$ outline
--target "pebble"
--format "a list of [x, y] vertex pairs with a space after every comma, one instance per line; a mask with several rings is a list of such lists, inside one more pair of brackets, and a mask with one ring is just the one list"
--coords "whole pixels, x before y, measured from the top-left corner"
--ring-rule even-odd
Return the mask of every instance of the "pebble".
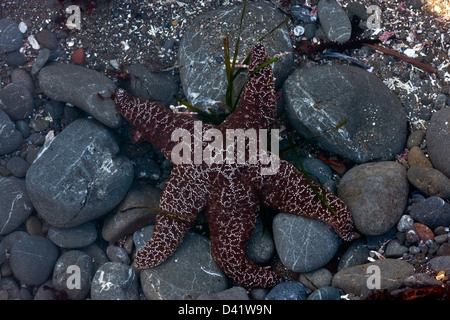
[[403, 256], [403, 254], [409, 252], [409, 248], [405, 246], [400, 244], [400, 243], [397, 239], [393, 239], [388, 243], [385, 250], [385, 254], [384, 254], [386, 258], [399, 258]]
[[413, 229], [406, 231], [406, 241], [407, 241], [411, 244], [413, 244], [418, 243], [420, 239], [418, 233]]
[[34, 211], [33, 205], [28, 195], [24, 180], [16, 177], [0, 177], [0, 235], [4, 235], [13, 231], [23, 223], [30, 215]]
[[123, 156], [118, 155], [119, 147], [111, 131], [95, 120], [79, 119], [69, 125], [43, 148], [28, 170], [26, 178], [26, 183], [30, 198], [39, 214], [50, 224], [55, 227], [64, 228], [74, 227], [103, 215], [113, 209], [123, 198], [131, 185], [133, 178], [133, 168], [131, 162]]
[[23, 284], [30, 285], [38, 285], [43, 283], [50, 276], [59, 255], [59, 251], [55, 245], [49, 240], [44, 237], [30, 235], [24, 237], [13, 246], [10, 253], [10, 265], [15, 277], [20, 280]]
[[18, 50], [22, 46], [23, 38], [21, 33], [16, 23], [8, 19], [0, 19], [0, 50], [6, 53]]
[[332, 228], [328, 228], [324, 222], [287, 213], [278, 213], [273, 220], [273, 233], [276, 250], [283, 265], [292, 271], [306, 273], [322, 267], [331, 260], [337, 251], [340, 243], [340, 239]]
[[29, 116], [33, 113], [34, 103], [32, 93], [25, 87], [16, 83], [10, 83], [0, 90], [0, 108], [7, 113], [11, 120], [19, 120]]
[[44, 48], [39, 51], [38, 55], [35, 60], [34, 64], [31, 71], [31, 75], [35, 75], [42, 69], [49, 59], [51, 55], [51, 51], [49, 49], [45, 48]]
[[[210, 243], [209, 239], [192, 232], [188, 232], [183, 241], [174, 253], [164, 262], [153, 268], [142, 270], [140, 274], [142, 289], [147, 299], [152, 300], [193, 300], [205, 293], [216, 293], [227, 289], [228, 284], [227, 277], [216, 264], [211, 254]], [[151, 236], [153, 230], [153, 226], [148, 226], [135, 233], [133, 237], [137, 250], [142, 247]]]
[[[226, 77], [220, 77], [216, 75], [224, 73], [224, 64], [216, 61], [214, 57], [223, 55], [223, 38], [225, 34], [230, 34], [230, 52], [233, 52], [244, 5], [235, 5], [231, 7], [222, 8], [206, 12], [196, 17], [191, 25], [187, 26], [179, 45], [180, 78], [186, 100], [192, 105], [203, 110], [210, 107], [214, 112], [223, 114], [224, 110], [220, 105], [225, 102], [225, 93], [227, 84]], [[242, 61], [257, 39], [265, 35], [277, 25], [282, 22], [285, 18], [275, 7], [266, 2], [253, 3], [249, 2], [246, 7], [247, 14], [251, 13], [256, 19], [245, 19], [245, 25], [242, 29], [239, 51], [237, 60]], [[268, 55], [273, 58], [276, 54], [293, 51], [287, 26], [283, 25], [265, 38], [264, 41], [267, 45]], [[273, 65], [276, 87], [280, 87], [288, 75], [293, 64], [293, 55], [284, 55]], [[241, 74], [234, 82], [234, 87], [237, 93], [245, 82], [245, 74]]]
[[106, 254], [110, 261], [113, 262], [119, 262], [128, 265], [130, 265], [131, 261], [130, 258], [124, 248], [118, 247], [113, 245], [109, 245], [106, 250]]
[[275, 246], [274, 241], [272, 235], [267, 226], [264, 226], [262, 220], [258, 216], [256, 221], [255, 230], [251, 238], [247, 244], [246, 252], [248, 257], [254, 262], [258, 264], [262, 264], [267, 263], [271, 259], [275, 252]]
[[308, 8], [303, 7], [300, 5], [296, 4], [291, 6], [290, 12], [292, 15], [294, 19], [295, 23], [299, 23], [312, 24], [316, 22], [317, 20], [317, 15], [311, 15], [311, 10]]
[[324, 286], [314, 291], [308, 296], [307, 300], [341, 300], [342, 291], [334, 287], [330, 286]]
[[92, 244], [97, 238], [97, 231], [94, 222], [88, 222], [72, 228], [60, 228], [53, 226], [50, 227], [48, 231], [48, 238], [54, 243], [60, 247], [69, 249], [80, 248], [88, 246]]
[[418, 147], [422, 143], [425, 136], [425, 131], [421, 130], [415, 130], [408, 136], [407, 143], [407, 148], [410, 149], [413, 147], [417, 146]]
[[412, 265], [405, 261], [397, 259], [385, 259], [381, 260], [377, 260], [374, 262], [360, 265], [339, 270], [333, 277], [332, 284], [333, 287], [341, 289], [346, 293], [352, 293], [358, 296], [365, 295], [369, 289], [368, 289], [367, 284], [370, 275], [374, 275], [374, 272], [368, 268], [374, 266], [379, 267], [380, 275], [380, 289], [394, 290], [401, 287], [405, 278], [414, 274], [414, 268]]
[[47, 29], [43, 29], [43, 30], [39, 32], [36, 34], [36, 38], [39, 43], [42, 47], [47, 48], [51, 50], [53, 50], [57, 49], [58, 45], [58, 40], [55, 34], [51, 31]]
[[341, 258], [338, 265], [338, 270], [339, 270], [363, 264], [367, 262], [367, 258], [369, 255], [370, 250], [368, 247], [366, 242], [361, 239], [358, 239], [352, 243], [344, 253]]
[[[436, 252], [436, 255], [439, 256], [450, 256], [450, 243], [442, 243], [442, 246], [441, 244]], [[435, 239], [436, 241], [436, 236]]]
[[351, 23], [349, 19], [347, 14], [340, 4], [333, 0], [320, 0], [317, 6], [318, 16], [321, 25], [325, 33], [328, 40], [334, 42], [343, 43], [349, 40], [351, 36], [352, 30]]
[[28, 91], [32, 94], [35, 89], [34, 81], [30, 73], [24, 69], [22, 68], [16, 68], [12, 71], [11, 76], [11, 82], [22, 86], [28, 89]]
[[286, 282], [282, 282], [278, 284], [269, 292], [265, 298], [265, 300], [307, 300], [307, 295], [306, 288], [300, 283], [296, 281], [288, 281]]
[[372, 236], [384, 234], [396, 225], [403, 213], [407, 203], [409, 187], [406, 177], [406, 170], [402, 165], [397, 162], [391, 161], [383, 161], [379, 162], [365, 163], [354, 167], [345, 173], [339, 185], [338, 195], [346, 204], [349, 208], [352, 214], [356, 229], [363, 234]]
[[450, 226], [450, 204], [443, 199], [438, 197], [433, 196], [425, 199], [425, 200], [413, 203], [410, 208], [409, 213], [413, 219], [419, 222], [424, 224], [433, 229], [442, 226]]
[[30, 135], [31, 133], [29, 124], [25, 121], [23, 120], [19, 120], [15, 122], [16, 129], [22, 133], [22, 137], [23, 139], [27, 139]]
[[[112, 80], [98, 71], [74, 64], [69, 64], [57, 63], [43, 67], [39, 73], [39, 87], [48, 98], [59, 101], [68, 102], [86, 112], [99, 121], [109, 127], [116, 128], [120, 126], [121, 122], [120, 116], [114, 105], [113, 100], [109, 98], [114, 91], [116, 87]], [[105, 98], [99, 98], [98, 94]]]
[[406, 215], [402, 215], [397, 224], [397, 230], [400, 232], [406, 232], [409, 230], [413, 229], [414, 220], [410, 215], [404, 214]]
[[314, 271], [300, 274], [298, 281], [305, 286], [305, 287], [314, 291], [322, 287], [329, 286], [331, 285], [332, 277], [333, 277], [332, 273], [327, 269], [325, 268], [321, 268]]
[[[156, 213], [147, 209], [132, 209], [134, 207], [143, 207], [158, 208], [161, 191], [151, 186], [143, 184], [134, 184], [129, 190], [126, 195], [117, 208], [114, 214], [105, 219], [102, 229], [102, 238], [111, 243], [118, 241], [118, 240], [139, 230], [144, 227], [155, 223]], [[131, 209], [123, 212], [121, 210]]]
[[407, 174], [408, 181], [419, 190], [425, 194], [429, 196], [436, 196], [445, 199], [450, 198], [450, 179], [443, 173], [433, 168], [421, 167], [417, 166], [413, 166], [408, 169]]
[[71, 59], [75, 64], [80, 65], [84, 65], [86, 62], [86, 56], [85, 52], [83, 48], [80, 48], [76, 50], [71, 54]]
[[[403, 151], [406, 140], [406, 115], [398, 98], [386, 86], [381, 80], [374, 75], [357, 67], [341, 65], [328, 65], [308, 68], [296, 69], [283, 84], [283, 98], [285, 102], [286, 115], [289, 122], [304, 139], [310, 139], [314, 138], [313, 142], [322, 149], [357, 163], [379, 160], [394, 160], [395, 156]], [[343, 121], [347, 122], [338, 130], [330, 132], [330, 128], [334, 128]], [[395, 132], [390, 128], [396, 128]]]
[[[434, 113], [428, 126], [426, 132], [428, 155], [435, 169], [439, 170], [448, 177], [450, 177], [450, 127], [449, 123], [450, 115], [450, 107], [446, 107]], [[447, 192], [449, 192], [450, 184], [447, 178]], [[442, 197], [445, 198], [450, 197], [450, 193], [447, 193], [447, 197]]]
[[18, 51], [14, 51], [6, 54], [5, 62], [10, 66], [15, 67], [13, 66], [19, 67], [17, 66], [22, 66], [27, 63], [27, 59], [26, 58], [23, 54]]
[[130, 266], [117, 262], [107, 262], [97, 269], [92, 280], [91, 289], [91, 293], [90, 295], [92, 300], [139, 300], [138, 281], [138, 277], [135, 272]]
[[411, 168], [412, 166], [427, 167], [432, 168], [433, 166], [429, 159], [426, 157], [424, 153], [419, 147], [415, 146], [410, 149], [408, 156], [408, 164]]
[[443, 256], [435, 257], [430, 260], [428, 264], [432, 271], [436, 273], [441, 272], [439, 271], [444, 271], [446, 275], [450, 275], [450, 255], [446, 255], [448, 256]]
[[440, 285], [443, 283], [434, 277], [426, 273], [417, 273], [407, 277], [403, 280], [403, 284], [408, 287], [416, 288], [417, 287], [431, 286], [436, 285]]
[[17, 156], [12, 156], [8, 161], [6, 167], [15, 177], [22, 178], [26, 176], [26, 173], [30, 165], [29, 166], [28, 162], [21, 157]]
[[17, 149], [21, 145], [22, 141], [22, 136], [21, 132], [17, 130], [14, 124], [9, 117], [4, 111], [0, 109], [0, 154], [7, 154]]
[[415, 231], [420, 239], [425, 242], [425, 241], [430, 240], [434, 240], [434, 234], [432, 230], [424, 224], [415, 222], [413, 226]]
[[44, 232], [43, 231], [43, 224], [41, 220], [37, 217], [33, 215], [26, 220], [25, 225], [27, 233], [31, 235], [44, 236], [45, 236]]
[[76, 250], [70, 250], [63, 253], [58, 259], [55, 264], [53, 272], [53, 278], [52, 282], [55, 288], [55, 289], [63, 291], [72, 300], [81, 300], [87, 298], [90, 290], [91, 290], [91, 282], [95, 271], [95, 267], [90, 256], [82, 251]]

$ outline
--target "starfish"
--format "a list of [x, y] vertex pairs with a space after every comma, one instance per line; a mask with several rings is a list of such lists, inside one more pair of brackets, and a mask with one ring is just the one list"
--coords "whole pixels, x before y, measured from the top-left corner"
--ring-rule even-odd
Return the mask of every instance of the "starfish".
[[[259, 43], [253, 47], [248, 68], [247, 79], [238, 107], [219, 125], [215, 126], [201, 122], [192, 117], [182, 114], [175, 114], [157, 103], [129, 95], [125, 90], [117, 88], [114, 97], [116, 108], [142, 135], [146, 139], [163, 153], [174, 165], [171, 173], [163, 188], [160, 200], [160, 209], [169, 212], [177, 213], [176, 218], [161, 213], [157, 215], [154, 230], [150, 239], [135, 255], [134, 260], [136, 266], [142, 269], [154, 267], [166, 260], [176, 249], [192, 225], [193, 218], [204, 211], [210, 230], [211, 252], [215, 261], [225, 274], [239, 284], [246, 287], [272, 287], [283, 279], [275, 271], [259, 266], [246, 256], [246, 246], [254, 231], [256, 218], [261, 206], [266, 206], [278, 210], [321, 220], [332, 226], [341, 238], [348, 241], [353, 239], [354, 235], [351, 215], [345, 204], [332, 193], [326, 189], [326, 201], [338, 214], [331, 213], [314, 193], [303, 175], [289, 162], [276, 158], [268, 150], [265, 154], [272, 162], [277, 162], [276, 170], [267, 175], [262, 173], [269, 163], [263, 157], [242, 163], [237, 161], [197, 161], [194, 154], [188, 152], [199, 148], [204, 151], [212, 146], [197, 137], [200, 131], [203, 137], [209, 137], [212, 142], [211, 133], [216, 133], [216, 138], [235, 130], [267, 129], [274, 125], [276, 118], [276, 107], [273, 72], [270, 64], [257, 70], [258, 66], [269, 59], [264, 44]], [[182, 141], [173, 137], [173, 132], [180, 132], [180, 128], [182, 133], [187, 133], [194, 137], [193, 141]], [[219, 158], [227, 152], [234, 152], [229, 147], [221, 149], [222, 141], [214, 141], [218, 147], [214, 150]], [[174, 161], [175, 157], [174, 150], [182, 151], [185, 162]], [[249, 141], [245, 146], [245, 154], [250, 155]]]

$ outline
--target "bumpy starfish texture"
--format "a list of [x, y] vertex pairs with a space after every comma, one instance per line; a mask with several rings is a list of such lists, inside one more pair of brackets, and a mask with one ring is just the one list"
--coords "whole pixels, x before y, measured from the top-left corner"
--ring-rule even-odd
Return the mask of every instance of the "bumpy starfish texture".
[[[238, 284], [248, 287], [270, 287], [281, 281], [281, 277], [274, 271], [257, 265], [246, 256], [246, 246], [254, 231], [257, 214], [262, 205], [278, 210], [321, 220], [332, 226], [343, 240], [350, 240], [354, 238], [352, 217], [345, 204], [326, 189], [326, 198], [329, 204], [339, 215], [334, 215], [322, 203], [311, 189], [303, 175], [290, 163], [279, 159], [279, 168], [272, 174], [261, 174], [263, 168], [267, 168], [267, 163], [258, 158], [254, 163], [247, 162], [243, 163], [223, 161], [223, 163], [174, 163], [171, 152], [180, 141], [172, 141], [173, 131], [179, 129], [187, 130], [195, 139], [190, 143], [193, 151], [196, 143], [200, 142], [203, 149], [208, 146], [205, 141], [196, 141], [195, 131], [196, 119], [182, 114], [175, 114], [159, 104], [131, 96], [122, 89], [117, 89], [114, 100], [117, 109], [144, 137], [175, 164], [162, 192], [160, 202], [160, 209], [179, 214], [175, 217], [165, 214], [158, 214], [152, 237], [135, 255], [135, 265], [140, 268], [151, 268], [165, 261], [176, 249], [193, 223], [193, 217], [204, 211], [209, 225], [212, 256], [220, 268]], [[229, 129], [268, 129], [274, 124], [276, 113], [273, 72], [269, 64], [252, 75], [253, 71], [269, 58], [263, 44], [257, 44], [252, 50], [247, 79], [238, 108], [222, 123], [217, 126], [203, 124], [201, 128], [202, 136], [210, 129], [216, 129], [225, 137]], [[245, 154], [249, 154], [248, 143]]]

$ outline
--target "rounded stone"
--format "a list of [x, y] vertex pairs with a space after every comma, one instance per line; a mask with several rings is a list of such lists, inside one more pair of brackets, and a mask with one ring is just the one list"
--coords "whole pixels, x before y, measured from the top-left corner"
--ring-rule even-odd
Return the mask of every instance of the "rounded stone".
[[23, 38], [21, 33], [16, 23], [8, 19], [0, 19], [0, 51], [6, 52], [6, 53], [18, 50], [21, 46], [23, 42]]
[[443, 199], [439, 197], [432, 196], [427, 198], [423, 201], [415, 202], [411, 205], [409, 213], [413, 219], [428, 226], [433, 229], [442, 226], [450, 226], [450, 204]]
[[417, 166], [413, 166], [408, 169], [407, 174], [408, 181], [419, 190], [425, 194], [429, 196], [436, 196], [445, 199], [450, 198], [450, 180], [445, 174], [440, 171], [433, 168], [421, 167]]
[[307, 218], [287, 213], [278, 213], [273, 220], [273, 231], [275, 246], [278, 254], [283, 265], [295, 272], [309, 272], [320, 268], [330, 261], [336, 253], [340, 243], [340, 239], [337, 234], [322, 221]]
[[339, 186], [338, 195], [346, 204], [352, 214], [356, 229], [363, 234], [372, 236], [384, 234], [396, 225], [403, 213], [407, 203], [409, 187], [406, 177], [406, 169], [400, 164], [396, 162], [387, 161], [381, 162], [367, 163], [354, 167], [347, 172], [342, 178]]
[[54, 243], [60, 247], [69, 249], [86, 247], [92, 244], [97, 238], [97, 231], [94, 222], [87, 222], [76, 227], [70, 228], [58, 228], [53, 226], [52, 225], [48, 231], [48, 238]]
[[435, 113], [433, 115], [426, 131], [426, 135], [428, 155], [435, 169], [439, 170], [448, 177], [450, 177], [450, 166], [449, 162], [450, 156], [450, 127], [449, 123], [450, 119], [450, 107], [442, 109]]
[[59, 251], [55, 245], [49, 240], [43, 237], [31, 235], [23, 238], [12, 247], [10, 254], [10, 266], [15, 276], [23, 283], [27, 285], [38, 285], [47, 280], [53, 269], [55, 263], [58, 257]]
[[107, 262], [96, 271], [93, 278], [91, 286], [91, 300], [139, 300], [138, 283], [138, 278], [134, 270], [130, 266], [116, 262]]
[[[303, 138], [310, 139], [321, 148], [329, 152], [358, 163], [380, 160], [394, 160], [395, 156], [403, 151], [406, 141], [407, 122], [406, 114], [398, 97], [390, 91], [382, 81], [374, 75], [358, 67], [339, 65], [330, 65], [296, 69], [283, 84], [283, 98], [285, 102], [287, 119]], [[338, 130], [331, 130], [342, 124]]]
[[71, 300], [80, 300], [86, 298], [91, 288], [91, 281], [95, 271], [92, 259], [89, 255], [81, 251], [75, 250], [70, 250], [61, 255], [55, 264], [53, 272], [53, 284], [55, 288], [66, 293]]

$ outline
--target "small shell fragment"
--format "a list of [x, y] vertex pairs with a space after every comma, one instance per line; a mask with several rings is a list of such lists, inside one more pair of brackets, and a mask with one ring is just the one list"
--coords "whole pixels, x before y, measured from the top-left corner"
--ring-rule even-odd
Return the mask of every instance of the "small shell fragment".
[[444, 272], [443, 270], [439, 272], [436, 277], [437, 280], [443, 280], [445, 277], [445, 270]]
[[299, 36], [303, 35], [305, 31], [304, 27], [303, 27], [299, 25], [297, 27], [296, 25], [293, 31], [295, 36]]

